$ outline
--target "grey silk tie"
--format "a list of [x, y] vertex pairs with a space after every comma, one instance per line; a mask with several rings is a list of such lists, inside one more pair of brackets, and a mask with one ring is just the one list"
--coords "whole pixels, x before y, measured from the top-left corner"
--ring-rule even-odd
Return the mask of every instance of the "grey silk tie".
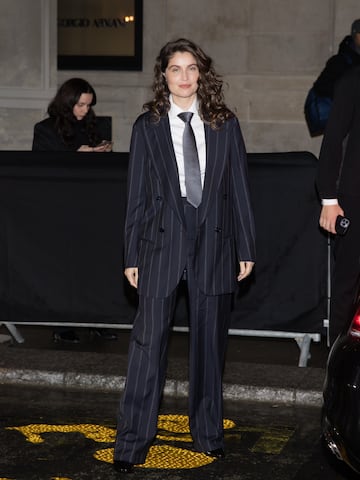
[[187, 201], [196, 208], [200, 205], [202, 196], [201, 176], [198, 155], [194, 133], [190, 123], [193, 113], [191, 112], [183, 112], [178, 115], [180, 119], [185, 122], [185, 127], [183, 135], [183, 150], [185, 174], [185, 181]]

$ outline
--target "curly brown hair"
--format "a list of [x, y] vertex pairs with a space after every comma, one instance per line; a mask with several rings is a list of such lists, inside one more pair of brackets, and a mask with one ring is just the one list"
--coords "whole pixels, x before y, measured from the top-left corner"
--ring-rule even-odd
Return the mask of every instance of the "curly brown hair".
[[220, 76], [215, 72], [212, 59], [204, 53], [202, 49], [193, 42], [187, 39], [181, 38], [177, 40], [168, 42], [160, 51], [155, 63], [154, 72], [154, 80], [152, 88], [154, 93], [154, 98], [150, 101], [144, 104], [144, 109], [150, 111], [153, 121], [157, 122], [168, 113], [170, 106], [169, 96], [170, 92], [167, 85], [164, 74], [170, 59], [177, 52], [187, 52], [193, 55], [196, 61], [199, 71], [199, 77], [197, 95], [199, 103], [199, 114], [203, 121], [215, 129], [219, 128], [227, 119], [233, 117], [234, 115], [225, 104], [222, 88], [223, 82]]

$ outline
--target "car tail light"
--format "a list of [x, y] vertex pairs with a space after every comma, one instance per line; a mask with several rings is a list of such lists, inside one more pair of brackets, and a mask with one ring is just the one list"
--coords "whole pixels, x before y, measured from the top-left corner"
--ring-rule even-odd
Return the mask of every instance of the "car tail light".
[[350, 327], [349, 334], [352, 336], [356, 337], [360, 337], [360, 307], [356, 312], [354, 316]]

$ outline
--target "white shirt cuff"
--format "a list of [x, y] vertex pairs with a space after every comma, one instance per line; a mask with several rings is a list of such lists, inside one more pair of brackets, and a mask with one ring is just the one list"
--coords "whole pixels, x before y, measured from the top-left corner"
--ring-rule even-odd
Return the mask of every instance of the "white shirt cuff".
[[321, 200], [321, 204], [324, 206], [334, 205], [338, 205], [338, 201], [335, 197], [335, 199], [323, 199]]

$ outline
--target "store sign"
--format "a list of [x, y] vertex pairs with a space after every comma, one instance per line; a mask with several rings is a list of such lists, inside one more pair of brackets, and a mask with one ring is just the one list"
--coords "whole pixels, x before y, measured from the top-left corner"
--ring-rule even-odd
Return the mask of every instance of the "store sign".
[[58, 0], [58, 69], [67, 69], [108, 70], [141, 70], [142, 66], [142, 0]]

